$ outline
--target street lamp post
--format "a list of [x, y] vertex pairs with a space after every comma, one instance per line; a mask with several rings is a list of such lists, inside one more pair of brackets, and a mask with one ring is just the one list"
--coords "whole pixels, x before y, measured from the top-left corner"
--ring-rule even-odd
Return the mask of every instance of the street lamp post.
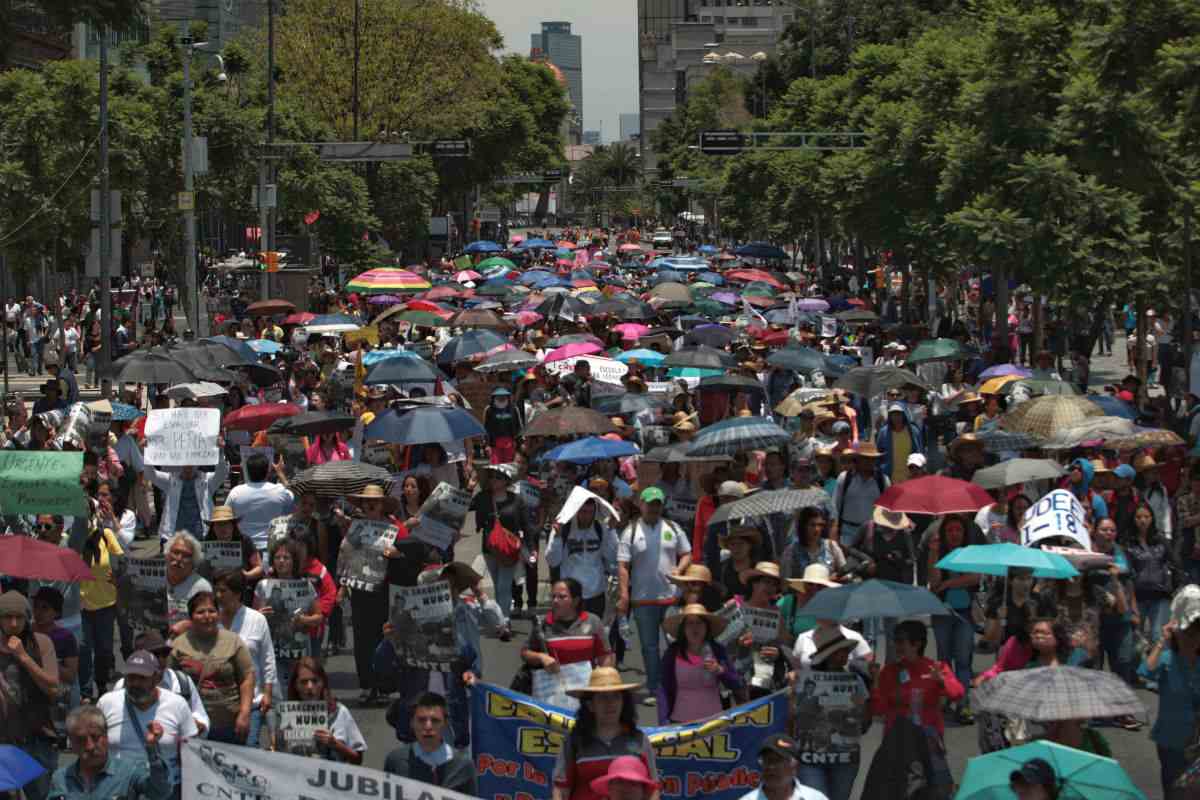
[[194, 178], [194, 146], [191, 101], [191, 60], [195, 48], [202, 46], [207, 42], [193, 42], [191, 35], [185, 35], [182, 41], [185, 48], [183, 63], [184, 102], [183, 137], [184, 200], [185, 244], [185, 263], [188, 301], [190, 313], [189, 326], [195, 334], [199, 334], [199, 305], [196, 254], [196, 232]]
[[751, 56], [752, 60], [758, 63], [758, 70], [760, 74], [760, 84], [761, 110], [764, 120], [767, 116], [768, 107], [765, 86], [765, 63], [769, 60], [769, 56], [763, 51], [759, 51]]

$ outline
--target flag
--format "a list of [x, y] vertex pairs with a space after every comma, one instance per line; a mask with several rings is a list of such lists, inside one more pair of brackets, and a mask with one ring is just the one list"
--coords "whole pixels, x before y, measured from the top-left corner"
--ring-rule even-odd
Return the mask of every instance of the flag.
[[764, 328], [768, 328], [769, 324], [763, 315], [751, 308], [747, 298], [743, 296], [742, 300], [743, 306], [743, 315], [748, 321], [748, 325], [758, 325]]

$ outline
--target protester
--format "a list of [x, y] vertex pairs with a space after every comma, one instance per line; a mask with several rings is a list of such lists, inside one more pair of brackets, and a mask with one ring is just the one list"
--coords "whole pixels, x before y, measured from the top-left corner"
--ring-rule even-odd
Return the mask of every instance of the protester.
[[212, 593], [211, 584], [196, 569], [203, 561], [203, 549], [195, 537], [186, 532], [179, 532], [168, 541], [166, 549], [166, 563], [168, 624], [171, 636], [178, 636], [187, 631], [191, 624], [189, 603], [192, 597], [201, 592]]
[[61, 686], [53, 643], [49, 637], [32, 629], [32, 608], [25, 597], [13, 589], [0, 595], [0, 676], [0, 744], [17, 745], [46, 768], [47, 772], [24, 789], [29, 800], [44, 800], [49, 787], [49, 777], [57, 765], [56, 736], [51, 718], [52, 701]]
[[117, 584], [114, 567], [124, 551], [111, 530], [104, 527], [96, 516], [86, 518], [87, 536], [81, 548], [81, 555], [91, 571], [92, 579], [83, 581], [80, 585], [82, 632], [79, 681], [82, 695], [95, 698], [106, 692], [114, 660], [113, 649], [113, 633], [117, 617]]
[[810, 506], [800, 510], [796, 527], [797, 533], [796, 539], [783, 551], [780, 561], [785, 579], [798, 578], [812, 564], [823, 564], [833, 575], [839, 572], [846, 566], [846, 557], [840, 544], [836, 541], [827, 537], [828, 521], [822, 509]]
[[726, 626], [726, 621], [699, 604], [691, 604], [663, 621], [663, 630], [673, 640], [662, 657], [661, 682], [658, 694], [658, 713], [660, 725], [670, 722], [683, 723], [704, 719], [720, 712], [723, 707], [721, 692], [722, 687], [734, 695], [738, 702], [744, 702], [747, 696], [742, 678], [735, 669], [727, 650], [714, 640]]
[[803, 784], [797, 777], [797, 769], [801, 762], [802, 754], [798, 743], [789, 736], [770, 733], [759, 749], [759, 761], [762, 771], [759, 787], [743, 795], [741, 800], [829, 800], [826, 795]]
[[[526, 531], [527, 511], [523, 502], [518, 495], [509, 491], [514, 471], [509, 464], [497, 464], [484, 469], [488, 482], [472, 501], [471, 510], [474, 515], [475, 529], [482, 537], [482, 548], [486, 565], [496, 593], [496, 600], [503, 616], [504, 626], [499, 635], [500, 641], [510, 641], [512, 634], [507, 622], [513, 610], [512, 589], [516, 566], [520, 563], [520, 551], [526, 544], [526, 538], [533, 538]], [[498, 538], [507, 538], [505, 534], [513, 536], [516, 552], [496, 550], [495, 545]]]
[[1172, 797], [1175, 780], [1192, 764], [1185, 751], [1192, 741], [1197, 720], [1196, 708], [1200, 708], [1200, 687], [1195, 679], [1200, 653], [1200, 598], [1200, 586], [1191, 584], [1182, 588], [1171, 601], [1169, 621], [1164, 624], [1160, 635], [1146, 655], [1138, 671], [1139, 676], [1155, 684], [1159, 696], [1158, 713], [1150, 734], [1156, 745], [1160, 765], [1161, 787], [1165, 797]]
[[564, 577], [551, 585], [551, 610], [543, 620], [535, 620], [528, 643], [521, 653], [522, 659], [532, 667], [557, 672], [561, 666], [585, 661], [594, 666], [610, 666], [613, 660], [606, 638], [602, 619], [586, 611], [580, 583], [572, 577]]
[[[178, 695], [187, 703], [200, 735], [204, 735], [212, 725], [195, 683], [185, 671], [168, 667], [168, 660], [172, 649], [158, 631], [150, 630], [137, 635], [133, 643], [136, 650], [143, 650], [155, 656], [159, 666], [159, 680], [158, 687]], [[125, 686], [122, 678], [113, 687], [113, 692]]]
[[292, 701], [324, 702], [329, 714], [329, 727], [318, 729], [313, 736], [321, 757], [328, 760], [360, 765], [367, 748], [367, 744], [350, 712], [345, 705], [335, 700], [325, 670], [316, 658], [306, 656], [297, 661], [292, 671], [287, 690], [287, 700]]
[[254, 669], [255, 682], [250, 724], [246, 742], [250, 746], [257, 746], [262, 726], [267, 719], [271, 709], [274, 688], [282, 682], [276, 671], [275, 651], [267, 618], [260, 612], [243, 604], [242, 599], [244, 595], [242, 576], [240, 570], [229, 570], [216, 575], [213, 580], [214, 590], [218, 605], [221, 628], [238, 635], [249, 651]]
[[[261, 554], [267, 550], [269, 524], [273, 519], [291, 512], [295, 502], [294, 494], [287, 488], [287, 478], [281, 460], [276, 460], [272, 465], [263, 453], [255, 453], [248, 457], [243, 465], [246, 482], [235, 487], [229, 493], [225, 503], [232, 509], [240, 530], [254, 545]], [[267, 481], [268, 472], [273, 466], [279, 483]]]
[[597, 501], [589, 499], [582, 503], [575, 515], [565, 527], [557, 521], [553, 523], [546, 550], [546, 560], [549, 567], [558, 569], [559, 577], [575, 579], [580, 584], [583, 595], [583, 607], [599, 617], [603, 617], [609, 578], [617, 574], [618, 537], [614, 529], [597, 517]]
[[612, 761], [605, 775], [592, 780], [591, 785], [592, 792], [598, 797], [613, 800], [650, 800], [658, 795], [660, 783], [651, 779], [645, 763], [635, 756], [621, 756]]
[[1052, 766], [1042, 758], [1035, 758], [1025, 762], [1020, 768], [1010, 773], [1009, 780], [1009, 787], [1019, 800], [1056, 800], [1059, 796], [1059, 779]]
[[414, 700], [411, 721], [413, 741], [404, 743], [387, 754], [383, 768], [384, 772], [472, 796], [476, 795], [476, 770], [469, 752], [454, 749], [444, 738], [448, 717], [446, 698], [433, 692], [425, 692]]
[[[934, 616], [933, 623], [939, 661], [952, 663], [959, 685], [971, 684], [975, 643], [975, 631], [972, 611], [974, 596], [979, 586], [979, 576], [973, 573], [958, 573], [944, 572], [935, 565], [954, 550], [968, 545], [966, 522], [956, 514], [941, 518], [939, 529], [929, 538], [928, 561], [929, 588], [952, 610], [952, 614]], [[974, 717], [966, 696], [960, 693], [956, 715], [961, 724], [970, 724]]]
[[163, 544], [176, 533], [186, 532], [197, 538], [203, 534], [203, 520], [211, 518], [213, 510], [213, 497], [228, 475], [228, 465], [224, 458], [224, 442], [218, 439], [218, 459], [215, 469], [211, 473], [190, 465], [166, 473], [149, 464], [144, 465], [144, 476], [156, 487], [162, 491], [164, 502], [160, 512], [159, 537]]
[[252, 591], [253, 585], [263, 576], [263, 567], [261, 555], [251, 540], [242, 533], [236, 512], [227, 504], [215, 508], [211, 517], [208, 521], [208, 529], [203, 541], [237, 542], [240, 546], [242, 562], [241, 570], [244, 583]]
[[147, 724], [144, 739], [145, 759], [122, 759], [109, 752], [108, 731], [109, 726], [104, 712], [93, 706], [83, 706], [72, 711], [67, 720], [68, 737], [75, 762], [54, 772], [48, 795], [51, 800], [86, 800], [105, 797], [141, 797], [147, 800], [168, 800], [172, 795], [172, 785], [168, 767], [157, 745], [164, 732], [160, 724], [154, 720]]

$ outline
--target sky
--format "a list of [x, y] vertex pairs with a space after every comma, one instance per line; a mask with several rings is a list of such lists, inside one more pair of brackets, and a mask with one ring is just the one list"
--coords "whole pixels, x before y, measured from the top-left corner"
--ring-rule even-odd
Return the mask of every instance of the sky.
[[601, 130], [604, 143], [615, 140], [619, 134], [619, 113], [637, 113], [637, 0], [479, 0], [481, 8], [495, 23], [504, 38], [506, 51], [529, 56], [530, 34], [540, 31], [542, 21], [567, 21], [572, 23], [572, 33], [582, 37], [583, 63], [583, 126], [585, 130]]

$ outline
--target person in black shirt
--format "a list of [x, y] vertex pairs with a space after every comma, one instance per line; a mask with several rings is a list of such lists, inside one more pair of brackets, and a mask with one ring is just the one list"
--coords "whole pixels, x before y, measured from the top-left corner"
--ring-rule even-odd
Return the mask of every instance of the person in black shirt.
[[495, 523], [498, 519], [501, 526], [521, 540], [523, 552], [527, 535], [527, 511], [519, 495], [508, 491], [516, 471], [511, 464], [497, 464], [485, 468], [484, 474], [489, 480], [475, 496], [471, 505], [477, 532], [482, 536], [482, 549], [487, 567], [495, 588], [496, 600], [501, 609], [502, 623], [499, 637], [503, 642], [512, 639], [509, 618], [512, 608], [512, 585], [516, 567], [520, 560], [519, 554], [514, 561], [493, 550], [492, 543]]
[[516, 440], [520, 433], [521, 424], [517, 413], [511, 402], [511, 390], [500, 386], [491, 392], [491, 401], [484, 413], [484, 426], [488, 435], [490, 451], [490, 461], [494, 464], [510, 463], [515, 459]]
[[560, 380], [559, 392], [572, 404], [581, 407], [590, 408], [592, 391], [591, 380], [590, 363], [583, 359], [579, 359], [574, 366], [573, 373]]

